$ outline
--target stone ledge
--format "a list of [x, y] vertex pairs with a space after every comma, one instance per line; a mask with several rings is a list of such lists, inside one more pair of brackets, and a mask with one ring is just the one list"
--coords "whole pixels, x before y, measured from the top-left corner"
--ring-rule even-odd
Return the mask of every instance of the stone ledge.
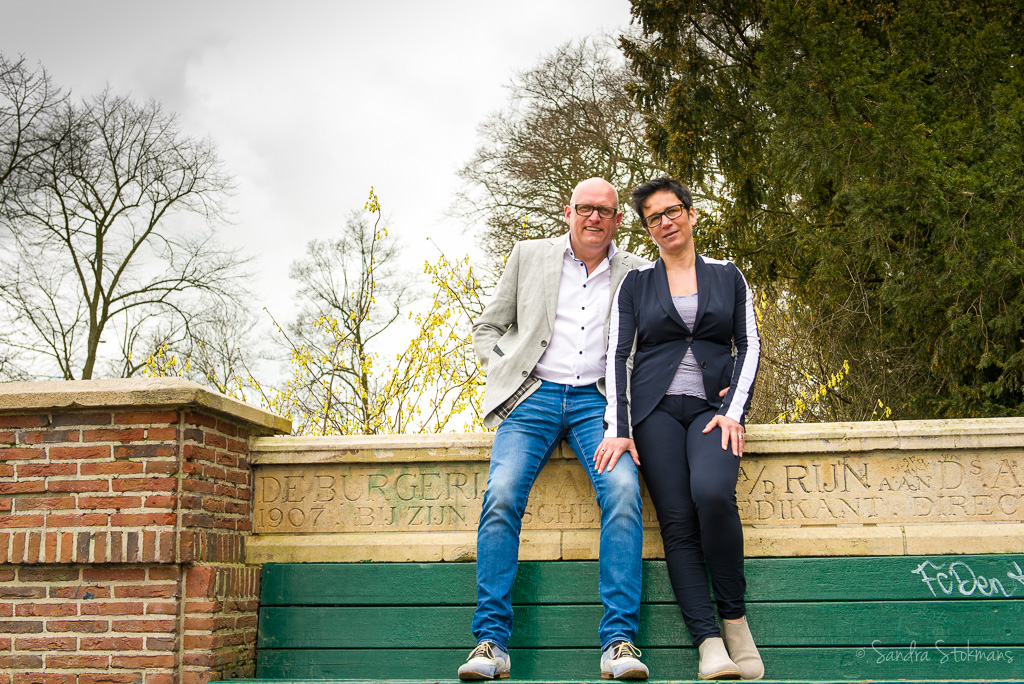
[[[895, 556], [1001, 553], [1021, 553], [1024, 536], [1024, 523], [963, 524], [946, 523], [871, 526], [795, 527], [744, 526], [744, 557]], [[417, 533], [354, 533], [287, 535], [255, 535], [248, 541], [246, 561], [251, 564], [301, 562], [471, 562], [475, 560], [476, 531], [437, 531]], [[519, 559], [523, 561], [552, 560], [597, 560], [599, 531], [595, 530], [535, 530], [522, 532]], [[659, 532], [647, 528], [644, 533], [644, 559], [664, 558]]]
[[[764, 456], [826, 453], [840, 456], [863, 452], [911, 451], [955, 449], [1024, 448], [1024, 418], [994, 418], [990, 419], [966, 419], [766, 425], [748, 426], [746, 448], [750, 454]], [[493, 432], [468, 434], [364, 435], [321, 437], [303, 437], [283, 436], [257, 438], [252, 443], [253, 463], [262, 465], [312, 463], [372, 463], [488, 461]], [[551, 458], [575, 460], [575, 455], [563, 442]]]
[[131, 378], [101, 380], [0, 383], [0, 414], [62, 410], [74, 410], [96, 408], [186, 407], [191, 406], [207, 409], [247, 423], [253, 431], [262, 434], [286, 434], [291, 432], [291, 421], [256, 407], [226, 396], [193, 382], [177, 378]]

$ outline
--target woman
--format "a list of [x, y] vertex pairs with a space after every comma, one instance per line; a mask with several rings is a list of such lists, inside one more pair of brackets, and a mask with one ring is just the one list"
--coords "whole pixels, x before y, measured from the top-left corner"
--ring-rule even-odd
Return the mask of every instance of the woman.
[[[594, 457], [599, 471], [612, 467], [627, 450], [640, 458], [641, 470], [659, 519], [669, 575], [681, 612], [700, 654], [700, 679], [761, 679], [765, 670], [745, 620], [742, 530], [734, 492], [744, 438], [743, 417], [748, 408], [758, 363], [760, 346], [749, 287], [734, 263], [702, 257], [695, 252], [692, 228], [696, 218], [689, 191], [674, 179], [660, 178], [637, 187], [631, 201], [661, 256], [652, 264], [626, 274], [612, 303], [606, 382], [608, 402], [606, 436]], [[710, 573], [722, 629], [717, 626], [706, 577]], [[632, 369], [626, 364], [636, 343]]]

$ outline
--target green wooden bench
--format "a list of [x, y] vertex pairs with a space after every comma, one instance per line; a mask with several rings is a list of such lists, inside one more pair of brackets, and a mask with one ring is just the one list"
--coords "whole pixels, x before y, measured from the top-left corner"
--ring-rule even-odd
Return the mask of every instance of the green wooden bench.
[[[885, 681], [1024, 680], [1024, 555], [973, 556], [770, 558], [747, 559], [748, 615], [770, 680], [805, 681]], [[469, 630], [475, 599], [475, 565], [471, 563], [356, 563], [348, 564], [270, 564], [264, 566], [258, 640], [258, 680], [308, 681], [329, 679], [430, 681], [452, 680], [474, 642]], [[603, 611], [597, 597], [597, 562], [521, 562], [514, 591], [515, 625], [511, 651], [513, 681], [599, 680], [597, 625]], [[698, 660], [676, 606], [663, 561], [645, 561], [640, 633], [637, 641], [654, 681], [694, 679]]]

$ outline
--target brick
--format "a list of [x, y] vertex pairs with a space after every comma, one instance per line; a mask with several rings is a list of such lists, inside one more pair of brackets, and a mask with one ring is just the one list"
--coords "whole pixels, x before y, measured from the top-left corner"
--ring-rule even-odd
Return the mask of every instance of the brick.
[[71, 463], [19, 463], [17, 466], [17, 475], [19, 478], [38, 477], [47, 477], [67, 475], [77, 475], [78, 471], [77, 464]]
[[101, 633], [109, 631], [109, 625], [108, 621], [102, 620], [51, 620], [47, 622], [47, 632], [96, 633]]
[[0, 670], [21, 670], [23, 671], [35, 668], [42, 668], [43, 664], [42, 656], [38, 655], [22, 654], [0, 654]]
[[148, 571], [149, 581], [177, 581], [179, 577], [179, 568], [175, 565], [169, 566], [158, 566], [150, 567]]
[[153, 441], [161, 441], [176, 442], [178, 438], [178, 427], [149, 427], [145, 429], [145, 439]]
[[135, 496], [80, 496], [78, 500], [78, 507], [82, 509], [132, 509], [141, 507], [141, 497]]
[[177, 592], [177, 584], [156, 584], [146, 583], [138, 585], [118, 586], [113, 587], [115, 598], [171, 598], [175, 596]]
[[[75, 586], [49, 587], [49, 597], [88, 602], [94, 599], [105, 599], [110, 598], [110, 591], [108, 587], [100, 586], [92, 584], [85, 584]], [[89, 603], [83, 603], [82, 606], [89, 605]]]
[[98, 654], [79, 654], [69, 655], [47, 655], [45, 660], [47, 669], [80, 669], [84, 668], [97, 669], [104, 669], [108, 667], [110, 662], [110, 656]]
[[0, 450], [0, 460], [9, 462], [19, 460], [42, 460], [46, 459], [46, 454], [44, 450], [39, 448], [4, 448]]
[[0, 586], [0, 599], [37, 599], [46, 597], [46, 587], [42, 586], [27, 586], [10, 585], [6, 586]]
[[175, 639], [172, 637], [146, 637], [146, 650], [151, 651], [174, 651], [176, 644]]
[[121, 445], [113, 447], [114, 459], [141, 459], [167, 457], [176, 455], [177, 451], [177, 445], [173, 444], [151, 443], [153, 444]]
[[111, 624], [113, 630], [117, 632], [132, 633], [166, 633], [173, 632], [175, 625], [175, 621], [168, 619], [150, 619], [148, 620], [113, 620]]
[[117, 637], [82, 637], [80, 641], [80, 649], [85, 650], [128, 651], [133, 651], [142, 650], [144, 642], [143, 637], [127, 637], [119, 636]]
[[51, 492], [85, 493], [88, 492], [109, 492], [111, 483], [107, 480], [85, 480], [81, 479], [67, 480], [51, 480], [47, 481], [47, 490]]
[[[43, 526], [45, 519], [43, 515], [10, 515], [6, 516], [0, 516], [0, 529], [7, 528], [39, 528]], [[19, 554], [12, 554], [13, 557]]]
[[148, 655], [112, 656], [110, 666], [113, 668], [141, 668], [145, 669], [160, 668], [170, 668], [175, 666], [176, 662], [176, 658], [174, 654], [163, 654], [161, 655]]
[[0, 583], [4, 583], [14, 581], [16, 572], [14, 567], [4, 567], [0, 566]]
[[145, 615], [145, 604], [141, 602], [130, 602], [120, 601], [112, 602], [91, 600], [82, 602], [81, 607], [81, 615], [92, 615], [99, 616], [103, 615], [120, 616]]
[[59, 460], [84, 460], [110, 458], [111, 452], [111, 447], [104, 445], [87, 445], [75, 447], [50, 447], [48, 451], [50, 459]]
[[146, 428], [112, 428], [110, 429], [104, 429], [84, 430], [82, 435], [85, 442], [119, 442], [142, 441], [146, 439]]
[[209, 432], [205, 434], [204, 444], [220, 449], [226, 449], [227, 445], [227, 440], [224, 436]]
[[40, 414], [34, 415], [22, 415], [0, 416], [0, 428], [8, 429], [11, 428], [31, 428], [44, 427], [49, 424], [49, 416]]
[[47, 430], [45, 431], [38, 431], [24, 432], [22, 435], [22, 441], [27, 444], [49, 444], [73, 442], [79, 442], [80, 434], [78, 430]]
[[176, 460], [172, 459], [156, 459], [145, 461], [145, 474], [163, 474], [176, 475], [178, 472], [178, 464]]
[[16, 433], [12, 432], [8, 432], [0, 432], [0, 445], [14, 445], [16, 442]]
[[19, 569], [18, 577], [21, 582], [40, 582], [44, 583], [76, 581], [80, 576], [79, 570], [74, 567], [23, 567]]
[[177, 411], [169, 410], [163, 411], [140, 411], [115, 413], [113, 419], [114, 424], [123, 425], [154, 424], [174, 424], [178, 423], [179, 419]]
[[216, 429], [220, 432], [232, 437], [237, 436], [238, 430], [238, 425], [228, 420], [218, 419]]
[[39, 496], [37, 497], [23, 497], [16, 500], [15, 505], [16, 511], [39, 510], [61, 510], [74, 509], [76, 506], [75, 498], [71, 496]]
[[185, 416], [184, 422], [189, 425], [195, 425], [215, 429], [217, 425], [217, 420], [212, 416], [208, 414], [202, 413], [188, 412]]
[[[168, 673], [146, 673], [145, 678], [145, 684], [177, 684], [174, 674]], [[80, 679], [78, 684], [86, 684]], [[186, 673], [186, 678], [189, 678], [189, 673]], [[185, 684], [185, 682], [180, 683]], [[189, 684], [194, 684], [190, 682]]]
[[[78, 674], [78, 684], [143, 684], [143, 673], [117, 673], [108, 672], [100, 674]], [[165, 684], [175, 684], [173, 675], [167, 675], [170, 677]], [[149, 684], [149, 676], [147, 673], [145, 681]]]
[[111, 524], [120, 527], [141, 527], [151, 525], [173, 525], [175, 521], [176, 515], [174, 512], [163, 512], [159, 513], [125, 514], [113, 514], [111, 517]]
[[45, 482], [42, 480], [27, 480], [15, 482], [0, 482], [0, 494], [11, 494], [40, 493], [45, 492]]
[[76, 676], [72, 674], [44, 673], [16, 673], [11, 684], [75, 684], [76, 680]]
[[[9, 464], [0, 462], [0, 478], [14, 477], [15, 473], [15, 469], [14, 465]], [[2, 456], [3, 451], [0, 451], [0, 456]]]
[[30, 621], [18, 620], [9, 620], [7, 621], [0, 621], [0, 633], [9, 634], [24, 634], [39, 633], [43, 632], [44, 622], [37, 620]]
[[51, 425], [56, 426], [65, 426], [108, 425], [111, 423], [111, 413], [96, 412], [90, 413], [73, 412], [75, 413], [55, 414], [52, 416]]
[[61, 617], [78, 616], [78, 610], [76, 604], [66, 603], [30, 603], [17, 605], [15, 612], [18, 617], [49, 617], [56, 616]]
[[174, 491], [177, 486], [177, 479], [169, 477], [159, 478], [152, 478], [141, 477], [137, 478], [119, 478], [112, 481], [112, 487], [114, 491], [136, 491], [147, 492], [166, 491]]
[[145, 508], [173, 509], [176, 501], [176, 495], [159, 495], [157, 496], [150, 496], [146, 497], [143, 504]]
[[8, 512], [13, 509], [13, 499], [9, 497], [0, 497], [0, 512], [6, 511]]
[[144, 464], [141, 462], [93, 462], [80, 464], [79, 471], [81, 476], [100, 475], [118, 475], [141, 474], [144, 470]]
[[90, 582], [106, 582], [110, 581], [137, 582], [141, 582], [145, 580], [146, 571], [144, 568], [132, 567], [90, 567], [83, 570], [82, 577], [83, 581]]
[[15, 640], [15, 650], [34, 651], [68, 651], [75, 650], [77, 646], [77, 639], [74, 637], [28, 637]]
[[167, 601], [163, 602], [159, 601], [150, 601], [145, 604], [145, 613], [148, 615], [177, 615], [178, 609], [178, 604], [173, 601]]
[[51, 513], [46, 516], [46, 527], [51, 528], [84, 527], [103, 526], [109, 524], [109, 514], [103, 513], [71, 514], [61, 514]]

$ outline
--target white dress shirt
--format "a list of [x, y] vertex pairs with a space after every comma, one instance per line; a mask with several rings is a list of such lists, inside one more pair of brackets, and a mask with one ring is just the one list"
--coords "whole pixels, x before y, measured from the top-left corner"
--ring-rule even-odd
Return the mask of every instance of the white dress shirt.
[[567, 234], [558, 294], [557, 308], [551, 339], [532, 373], [542, 380], [579, 387], [596, 383], [605, 374], [606, 344], [604, 325], [608, 313], [610, 298], [610, 259], [617, 251], [614, 244], [609, 245], [608, 253], [593, 272], [589, 272], [584, 262], [575, 257]]

